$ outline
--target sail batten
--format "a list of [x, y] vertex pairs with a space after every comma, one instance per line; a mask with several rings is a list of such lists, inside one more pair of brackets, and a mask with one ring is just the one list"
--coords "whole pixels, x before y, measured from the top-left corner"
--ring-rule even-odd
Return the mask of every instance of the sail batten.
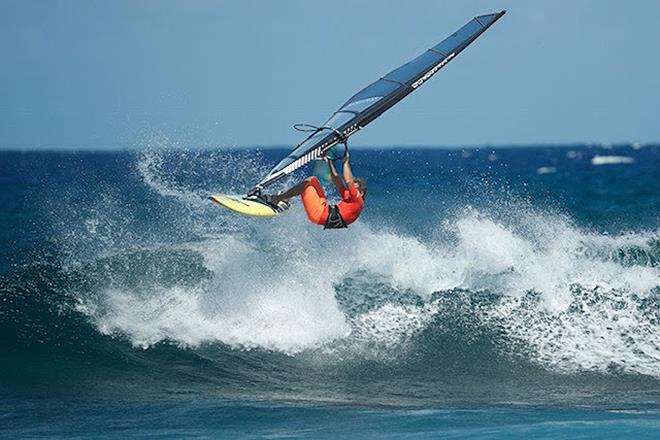
[[255, 193], [321, 156], [339, 143], [345, 142], [348, 137], [364, 127], [424, 83], [460, 53], [500, 18], [504, 15], [505, 11], [482, 15], [474, 18], [448, 37], [409, 62], [393, 70], [367, 86], [347, 100], [321, 127], [311, 134], [283, 159], [251, 190], [250, 195]]

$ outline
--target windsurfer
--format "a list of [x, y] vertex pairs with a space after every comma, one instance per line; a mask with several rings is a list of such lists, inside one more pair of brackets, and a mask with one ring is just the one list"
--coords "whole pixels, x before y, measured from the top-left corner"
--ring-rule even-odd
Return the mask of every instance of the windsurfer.
[[332, 161], [327, 156], [323, 157], [329, 168], [332, 180], [341, 197], [341, 201], [335, 205], [328, 204], [324, 190], [319, 180], [314, 176], [309, 177], [288, 190], [276, 195], [268, 196], [268, 202], [272, 205], [279, 206], [280, 208], [287, 207], [291, 198], [300, 195], [307, 215], [310, 221], [315, 224], [324, 225], [324, 229], [330, 229], [343, 228], [357, 220], [362, 211], [364, 204], [364, 199], [367, 193], [367, 186], [365, 180], [358, 177], [354, 177], [351, 169], [348, 150], [346, 151], [343, 164], [343, 178], [338, 173]]

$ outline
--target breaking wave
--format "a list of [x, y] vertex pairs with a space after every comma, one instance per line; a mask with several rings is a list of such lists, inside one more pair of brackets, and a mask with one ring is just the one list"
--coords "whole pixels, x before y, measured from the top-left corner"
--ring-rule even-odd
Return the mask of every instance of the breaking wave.
[[[368, 364], [372, 370], [392, 369], [427, 378], [463, 377], [466, 372], [481, 371], [491, 381], [514, 380], [519, 371], [536, 371], [536, 375], [639, 375], [660, 379], [660, 236], [657, 230], [606, 235], [581, 228], [564, 216], [519, 206], [504, 217], [465, 206], [446, 218], [438, 218], [431, 239], [358, 221], [349, 231], [331, 236], [307, 223], [299, 203], [288, 213], [266, 222], [233, 216], [205, 202], [206, 191], [236, 192], [236, 187], [214, 187], [209, 182], [229, 181], [216, 175], [187, 177], [174, 163], [195, 163], [194, 152], [171, 160], [149, 151], [137, 157], [135, 172], [149, 194], [146, 203], [159, 205], [168, 217], [146, 226], [164, 234], [138, 234], [139, 213], [124, 217], [131, 208], [107, 194], [103, 217], [95, 210], [82, 210], [79, 217], [67, 218], [67, 239], [83, 245], [96, 244], [93, 258], [80, 258], [75, 244], [69, 243], [66, 263], [60, 267], [36, 266], [3, 278], [3, 287], [10, 294], [10, 306], [5, 305], [6, 327], [22, 344], [51, 346], [52, 350], [99, 352], [129, 365], [146, 363], [148, 369], [176, 371], [192, 355], [201, 364], [211, 363], [201, 383], [213, 382], [219, 370], [236, 370], [267, 371], [277, 368], [292, 381], [302, 367], [350, 382], [349, 366]], [[252, 164], [219, 156], [216, 161], [248, 173], [259, 173], [259, 157], [252, 157]], [[123, 232], [112, 235], [115, 224], [123, 224]], [[45, 329], [31, 328], [37, 322], [47, 322]], [[193, 235], [180, 232], [194, 226]], [[188, 369], [188, 379], [199, 373]]]

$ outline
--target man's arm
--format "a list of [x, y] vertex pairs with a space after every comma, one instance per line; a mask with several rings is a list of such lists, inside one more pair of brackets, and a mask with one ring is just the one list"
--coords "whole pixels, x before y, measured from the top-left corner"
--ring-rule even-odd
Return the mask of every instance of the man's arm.
[[350, 165], [349, 160], [349, 153], [347, 149], [346, 151], [343, 166], [343, 177], [348, 187], [352, 186], [354, 179]]
[[330, 170], [331, 176], [333, 182], [340, 194], [343, 192], [341, 191], [347, 188], [347, 187], [342, 178], [338, 174], [336, 170], [332, 161], [326, 155], [325, 159], [328, 166]]

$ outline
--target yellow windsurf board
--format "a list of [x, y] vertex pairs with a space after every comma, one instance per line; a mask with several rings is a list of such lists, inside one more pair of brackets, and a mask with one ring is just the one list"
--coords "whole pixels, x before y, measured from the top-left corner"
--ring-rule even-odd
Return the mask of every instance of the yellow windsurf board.
[[226, 208], [238, 213], [249, 216], [260, 217], [273, 217], [279, 214], [276, 210], [267, 204], [255, 198], [246, 198], [242, 196], [222, 194], [212, 195], [208, 199]]

